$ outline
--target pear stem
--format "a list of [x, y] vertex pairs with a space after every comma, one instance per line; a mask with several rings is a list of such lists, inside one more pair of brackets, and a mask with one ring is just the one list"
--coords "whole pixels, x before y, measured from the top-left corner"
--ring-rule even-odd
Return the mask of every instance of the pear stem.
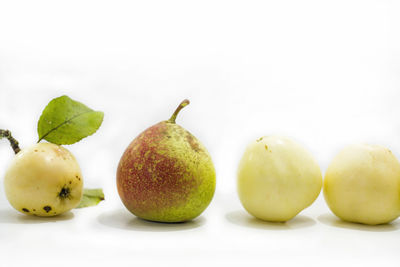
[[16, 155], [21, 149], [19, 148], [19, 144], [17, 140], [16, 139], [12, 137], [11, 132], [8, 130], [6, 130], [0, 129], [0, 139], [2, 138], [6, 138], [8, 139], [13, 150]]
[[187, 99], [186, 99], [182, 101], [176, 109], [174, 113], [173, 113], [171, 117], [168, 121], [168, 122], [173, 123], [177, 122], [176, 121], [177, 116], [178, 114], [181, 110], [182, 109], [190, 103], [191, 102]]

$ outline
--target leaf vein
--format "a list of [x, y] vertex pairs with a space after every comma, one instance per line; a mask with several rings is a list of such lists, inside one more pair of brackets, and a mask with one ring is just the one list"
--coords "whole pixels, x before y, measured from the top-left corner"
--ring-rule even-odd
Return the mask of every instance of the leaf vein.
[[62, 126], [70, 122], [76, 118], [85, 114], [92, 112], [95, 112], [92, 110], [88, 110], [90, 111], [83, 112], [72, 117], [66, 120], [60, 124], [53, 128], [42, 136], [43, 137], [39, 138], [38, 143], [46, 137], [52, 132], [56, 130]]

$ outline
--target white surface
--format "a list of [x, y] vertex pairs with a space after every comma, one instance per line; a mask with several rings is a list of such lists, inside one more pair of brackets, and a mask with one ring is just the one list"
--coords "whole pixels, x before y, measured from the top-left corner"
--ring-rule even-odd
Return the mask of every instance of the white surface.
[[[88, 1], [0, 1], [0, 128], [10, 128], [23, 147], [36, 142], [36, 123], [41, 111], [51, 98], [64, 94], [105, 112], [105, 120], [99, 132], [78, 144], [68, 147], [80, 161], [87, 187], [104, 187], [107, 200], [98, 207], [75, 211], [60, 218], [46, 219], [26, 217], [11, 209], [4, 195], [0, 193], [0, 266], [76, 266], [96, 262], [96, 266], [121, 265], [128, 262], [130, 266], [160, 265], [179, 266], [229, 265], [310, 266], [335, 266], [339, 264], [358, 266], [399, 266], [399, 220], [390, 225], [370, 227], [339, 222], [331, 215], [322, 198], [292, 221], [282, 225], [263, 223], [251, 219], [244, 213], [236, 196], [235, 185], [237, 163], [248, 142], [262, 135], [279, 134], [290, 136], [304, 144], [316, 157], [323, 171], [335, 153], [345, 145], [354, 142], [378, 143], [390, 147], [398, 157], [400, 152], [400, 88], [400, 3], [394, 0], [283, 1]], [[178, 116], [178, 123], [196, 135], [210, 151], [216, 165], [218, 182], [215, 199], [203, 215], [192, 223], [173, 225], [152, 224], [137, 220], [122, 208], [115, 186], [115, 171], [120, 156], [130, 141], [145, 128], [168, 117], [183, 98], [189, 98], [192, 103]], [[13, 154], [6, 141], [0, 141], [0, 169], [3, 173]]]

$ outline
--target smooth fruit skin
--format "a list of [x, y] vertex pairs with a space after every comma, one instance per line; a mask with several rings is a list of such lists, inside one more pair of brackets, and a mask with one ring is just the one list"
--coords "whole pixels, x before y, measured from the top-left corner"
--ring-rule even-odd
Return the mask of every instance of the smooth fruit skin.
[[60, 146], [49, 143], [39, 143], [21, 150], [14, 158], [5, 175], [4, 184], [6, 196], [11, 205], [17, 210], [25, 214], [41, 216], [52, 216], [57, 215], [72, 209], [79, 204], [82, 196], [83, 184], [81, 172], [78, 164], [74, 156], [66, 149]]
[[122, 201], [128, 210], [138, 217], [148, 220], [163, 222], [181, 222], [193, 219], [201, 214], [211, 202], [215, 190], [216, 176], [214, 167], [210, 156], [206, 149], [193, 135], [177, 124], [167, 121], [163, 121], [149, 128], [143, 132], [128, 146], [119, 163], [117, 171], [117, 183], [118, 191]]
[[259, 219], [267, 221], [280, 222], [288, 221], [297, 215], [301, 211], [313, 203], [320, 193], [322, 185], [322, 175], [318, 165], [309, 152], [300, 145], [288, 138], [276, 136], [265, 136], [249, 144], [240, 162], [238, 170], [238, 178], [237, 182], [239, 198], [244, 208], [252, 215]]
[[400, 214], [400, 163], [388, 148], [377, 146], [362, 144], [348, 146], [344, 149], [333, 159], [326, 172], [324, 182], [324, 197], [329, 207], [334, 214], [343, 220], [353, 222], [373, 225], [387, 223], [397, 218]]

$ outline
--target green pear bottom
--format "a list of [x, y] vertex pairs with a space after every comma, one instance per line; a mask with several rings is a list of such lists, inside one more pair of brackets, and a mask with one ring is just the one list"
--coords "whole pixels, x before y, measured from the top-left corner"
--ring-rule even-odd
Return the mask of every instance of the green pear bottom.
[[180, 126], [170, 121], [163, 121], [149, 128], [143, 132], [128, 146], [119, 163], [117, 171], [117, 185], [120, 198], [128, 210], [135, 215], [143, 219], [161, 222], [181, 222], [193, 219], [200, 215], [207, 207], [211, 201], [215, 192], [216, 176], [214, 167], [210, 156], [205, 147], [190, 133]]

